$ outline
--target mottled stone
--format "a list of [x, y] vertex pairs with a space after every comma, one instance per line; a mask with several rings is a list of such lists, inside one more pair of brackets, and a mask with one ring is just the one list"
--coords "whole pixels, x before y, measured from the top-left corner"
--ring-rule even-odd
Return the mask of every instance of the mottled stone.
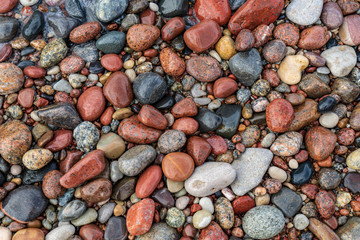
[[87, 42], [93, 39], [99, 34], [101, 30], [101, 24], [95, 21], [91, 21], [93, 22], [88, 22], [73, 29], [70, 33], [69, 37], [70, 41], [76, 44], [79, 44]]
[[151, 228], [148, 232], [142, 235], [138, 236], [135, 237], [135, 240], [147, 240], [160, 239], [173, 240], [177, 240], [180, 238], [180, 234], [176, 231], [176, 229], [171, 227], [165, 223], [164, 222], [160, 222], [158, 223], [154, 223]]
[[270, 149], [275, 155], [282, 156], [290, 156], [294, 155], [299, 152], [303, 139], [302, 135], [300, 133], [291, 131], [293, 132], [288, 132], [281, 135], [275, 140]]
[[24, 81], [24, 75], [20, 68], [15, 65], [11, 63], [0, 63], [0, 95], [5, 95], [9, 94], [14, 93], [20, 90], [23, 85]]
[[153, 162], [156, 156], [156, 152], [155, 152], [154, 148], [148, 145], [140, 145], [132, 148], [127, 151], [120, 157], [118, 162], [118, 166], [121, 172], [128, 176], [135, 176], [139, 174], [142, 170], [152, 162]]
[[52, 152], [50, 150], [44, 149], [38, 148], [40, 149], [32, 149], [28, 151], [23, 155], [22, 160], [24, 166], [31, 170], [37, 170], [43, 167], [49, 163], [52, 160], [53, 156]]
[[68, 51], [68, 49], [64, 40], [60, 38], [56, 39], [49, 43], [45, 46], [41, 53], [40, 64], [41, 66], [45, 68], [49, 68], [56, 65], [57, 64], [63, 59], [64, 59]]
[[132, 26], [127, 33], [127, 43], [129, 47], [136, 51], [143, 51], [147, 49], [152, 46], [156, 39], [158, 39], [160, 35], [160, 31], [156, 26], [143, 24], [137, 24], [133, 26]]
[[359, 236], [360, 230], [360, 218], [358, 217], [351, 217], [346, 223], [346, 224], [339, 228], [336, 232], [336, 233], [340, 238], [342, 240], [350, 240], [355, 239]]
[[356, 64], [356, 54], [353, 48], [345, 45], [341, 46], [335, 46], [326, 50], [321, 53], [321, 56], [326, 59], [326, 63], [332, 74], [336, 77], [343, 77], [349, 74], [352, 69]]
[[186, 63], [186, 71], [192, 76], [199, 81], [206, 82], [211, 82], [217, 79], [222, 76], [223, 72], [219, 63], [217, 60], [211, 57], [191, 57]]
[[309, 230], [320, 240], [326, 240], [330, 239], [335, 240], [340, 240], [340, 239], [336, 233], [328, 226], [317, 219], [315, 218], [310, 218], [310, 223], [308, 227]]
[[294, 216], [300, 209], [302, 206], [302, 199], [300, 195], [292, 190], [286, 187], [284, 187], [277, 193], [271, 196], [271, 202], [275, 204], [284, 214], [285, 216], [290, 218]]
[[128, 0], [120, 0], [116, 1], [106, 0], [97, 0], [96, 3], [95, 8], [95, 12], [96, 16], [100, 21], [105, 22], [109, 22], [117, 18], [122, 15], [125, 11], [128, 5]]
[[148, 198], [146, 198], [137, 203], [130, 207], [130, 208], [127, 213], [126, 221], [126, 225], [128, 230], [130, 234], [135, 235], [140, 235], [144, 234], [150, 230], [155, 212], [155, 204], [153, 200]]
[[334, 149], [336, 144], [336, 139], [337, 141], [336, 135], [331, 131], [325, 128], [318, 126], [319, 127], [314, 127], [309, 130], [306, 135], [305, 140], [305, 144], [309, 153], [312, 158], [318, 161], [320, 161], [326, 159], [331, 153]]

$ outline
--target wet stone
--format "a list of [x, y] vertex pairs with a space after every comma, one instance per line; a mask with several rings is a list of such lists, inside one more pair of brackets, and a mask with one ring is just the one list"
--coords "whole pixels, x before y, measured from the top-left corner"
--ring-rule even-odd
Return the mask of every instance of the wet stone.
[[175, 207], [174, 207], [172, 208], [171, 208], [167, 211], [166, 218], [165, 217], [166, 222], [170, 227], [177, 228], [182, 226], [185, 222], [185, 215], [182, 211]]
[[16, 35], [18, 31], [18, 25], [19, 25], [17, 20], [12, 18], [4, 17], [0, 17], [0, 42], [7, 42], [13, 39]]
[[312, 163], [308, 161], [305, 162], [298, 165], [300, 166], [292, 172], [291, 177], [291, 182], [296, 185], [302, 185], [308, 182], [310, 179], [313, 173], [313, 170]]
[[95, 10], [96, 17], [101, 21], [104, 22], [109, 22], [113, 20], [122, 15], [122, 14], [126, 9], [128, 5], [128, 0], [109, 1], [107, 0], [96, 0]]
[[114, 53], [116, 54], [120, 53], [123, 48], [124, 48], [126, 41], [126, 35], [122, 32], [116, 31], [112, 31], [108, 33], [99, 38], [96, 42], [96, 47], [101, 51], [106, 54]]
[[104, 239], [107, 240], [120, 239], [124, 239], [127, 237], [128, 233], [127, 229], [126, 228], [126, 219], [122, 217], [116, 217], [114, 216], [110, 218], [107, 224], [104, 235]]
[[91, 150], [95, 149], [96, 145], [100, 139], [100, 135], [98, 130], [95, 125], [90, 122], [85, 121], [80, 124], [74, 129], [73, 136], [77, 143], [77, 148], [82, 151], [86, 153], [91, 151]]
[[62, 39], [55, 39], [55, 40], [47, 44], [41, 53], [40, 64], [41, 66], [45, 68], [49, 68], [57, 64], [63, 59], [64, 59], [68, 51], [68, 49], [64, 40]]
[[169, 130], [160, 136], [160, 137], [158, 141], [158, 145], [160, 152], [165, 154], [176, 151], [185, 145], [186, 140], [186, 136], [185, 135], [182, 131], [176, 130]]
[[87, 208], [85, 202], [78, 200], [74, 200], [68, 203], [59, 211], [58, 216], [59, 221], [63, 221], [63, 222], [67, 221], [71, 221], [76, 219], [80, 217], [85, 212]]
[[351, 192], [356, 193], [360, 192], [360, 174], [358, 173], [349, 173], [345, 176], [344, 181], [344, 186], [350, 190]]
[[322, 168], [319, 173], [319, 183], [322, 188], [327, 190], [334, 189], [339, 185], [341, 181], [341, 177], [339, 173], [335, 170], [330, 168]]
[[169, 0], [171, 1], [165, 0], [160, 0], [158, 4], [161, 14], [165, 17], [171, 17], [182, 16], [186, 14], [188, 10], [188, 0]]
[[284, 214], [287, 217], [292, 217], [299, 211], [302, 206], [302, 199], [300, 195], [286, 187], [283, 187], [279, 192], [273, 195], [272, 194], [271, 202], [275, 204]]
[[217, 115], [221, 116], [222, 120], [222, 122], [220, 126], [216, 129], [216, 134], [226, 138], [231, 138], [237, 131], [241, 116], [241, 108], [239, 105], [235, 105], [225, 104], [227, 105], [222, 105], [216, 112]]
[[44, 27], [45, 22], [44, 17], [42, 12], [38, 11], [34, 11], [29, 20], [23, 27], [22, 32], [22, 36], [26, 38], [28, 41], [35, 39], [39, 33], [41, 33]]
[[118, 166], [121, 172], [128, 176], [135, 176], [137, 175], [147, 166], [155, 159], [156, 155], [154, 148], [148, 145], [140, 145], [132, 148], [127, 151], [120, 157], [118, 162]]
[[44, 167], [39, 170], [30, 170], [26, 168], [22, 173], [21, 175], [22, 181], [25, 184], [32, 184], [34, 183], [43, 181], [43, 179], [48, 172], [52, 171], [57, 169], [57, 165], [56, 161], [52, 161]]
[[111, 198], [118, 201], [123, 201], [129, 198], [135, 191], [136, 178], [130, 177], [125, 177], [115, 185], [114, 185]]
[[97, 61], [99, 57], [98, 56], [99, 54], [94, 41], [89, 41], [91, 42], [88, 42], [76, 45], [72, 50], [72, 53], [81, 57], [84, 61], [89, 62], [93, 62]]
[[133, 86], [133, 90], [136, 97], [142, 104], [152, 104], [158, 101], [164, 96], [167, 89], [167, 85], [165, 81], [161, 76], [157, 74], [152, 72], [147, 72], [149, 73], [143, 73], [137, 76], [134, 82]]

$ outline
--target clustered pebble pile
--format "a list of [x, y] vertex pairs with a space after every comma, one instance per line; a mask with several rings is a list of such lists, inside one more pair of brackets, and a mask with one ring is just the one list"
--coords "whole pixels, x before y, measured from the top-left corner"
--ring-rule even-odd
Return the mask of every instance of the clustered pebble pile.
[[0, 240], [180, 240], [224, 240], [251, 239], [296, 240], [360, 240], [360, 0], [40, 0], [0, 0]]

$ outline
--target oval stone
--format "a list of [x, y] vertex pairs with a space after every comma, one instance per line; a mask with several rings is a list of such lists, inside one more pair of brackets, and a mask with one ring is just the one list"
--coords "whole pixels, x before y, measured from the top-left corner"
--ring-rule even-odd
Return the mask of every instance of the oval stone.
[[101, 30], [101, 26], [99, 22], [93, 21], [92, 22], [88, 22], [73, 29], [70, 33], [70, 34], [69, 38], [71, 42], [78, 44], [84, 43], [89, 41], [93, 39], [99, 34]]
[[305, 140], [305, 144], [308, 151], [311, 157], [315, 160], [319, 161], [324, 160], [331, 154], [334, 149], [336, 145], [337, 138], [335, 134], [331, 131], [330, 130], [320, 126], [319, 126], [308, 129], [310, 130], [306, 133]]
[[138, 118], [140, 122], [149, 127], [150, 127], [162, 130], [166, 128], [168, 124], [167, 120], [166, 119], [162, 114], [160, 111], [159, 111], [154, 107], [150, 105], [143, 105], [138, 115]]
[[185, 30], [185, 21], [180, 17], [173, 17], [175, 18], [171, 18], [164, 26], [161, 30], [161, 38], [165, 41], [169, 41], [173, 39], [180, 34]]
[[42, 189], [45, 196], [50, 199], [57, 199], [63, 195], [65, 193], [66, 189], [61, 186], [60, 183], [60, 179], [63, 175], [60, 171], [56, 170], [54, 170], [49, 172], [48, 172], [43, 179], [42, 185]]
[[206, 56], [204, 57], [191, 57], [186, 63], [186, 71], [192, 76], [199, 81], [206, 82], [211, 82], [217, 79], [223, 75], [223, 72], [219, 63], [217, 60], [211, 57]]
[[84, 60], [80, 57], [76, 55], [70, 55], [61, 61], [60, 65], [60, 69], [62, 73], [69, 74], [78, 72], [81, 70], [82, 70], [85, 65], [85, 64]]
[[131, 234], [135, 236], [144, 234], [150, 230], [155, 212], [155, 204], [153, 200], [149, 198], [146, 198], [137, 203], [130, 207], [130, 208], [127, 213], [126, 221], [126, 225], [129, 232]]
[[114, 72], [116, 73], [111, 74], [109, 78], [107, 80], [103, 88], [103, 91], [104, 95], [108, 101], [116, 107], [121, 108], [126, 107], [130, 104], [133, 99], [133, 91], [129, 80], [127, 76], [122, 72]]
[[167, 85], [164, 79], [159, 74], [152, 72], [147, 72], [141, 74], [136, 77], [134, 82], [133, 85], [133, 90], [136, 97], [142, 104], [152, 104], [162, 99], [165, 94], [167, 89]]
[[5, 95], [9, 94], [14, 93], [20, 90], [24, 82], [24, 77], [23, 73], [19, 67], [11, 63], [0, 63], [0, 95]]
[[84, 92], [79, 97], [77, 105], [77, 109], [80, 115], [84, 121], [94, 121], [100, 117], [103, 112], [105, 108], [105, 99], [101, 88], [97, 86], [96, 86], [89, 88]]
[[57, 64], [63, 59], [64, 59], [68, 51], [68, 50], [67, 46], [64, 40], [60, 38], [59, 38], [52, 41], [46, 45], [43, 49], [41, 53], [40, 64], [43, 68], [48, 68], [53, 66]]
[[169, 179], [175, 181], [183, 181], [189, 178], [193, 172], [194, 170], [194, 162], [190, 155], [180, 152], [172, 152], [174, 153], [170, 153], [165, 156], [162, 162], [162, 169], [164, 173], [165, 176]]
[[227, 77], [223, 77], [215, 81], [213, 88], [214, 96], [217, 98], [225, 98], [229, 96], [235, 92], [237, 90], [238, 86], [237, 82], [236, 81], [232, 79]]
[[25, 167], [31, 170], [37, 170], [47, 165], [53, 158], [53, 154], [50, 150], [46, 149], [42, 149], [41, 148], [37, 149], [32, 149], [26, 152], [23, 156], [22, 161]]
[[143, 51], [147, 49], [152, 46], [156, 39], [158, 39], [160, 35], [160, 31], [156, 26], [143, 24], [137, 24], [133, 26], [128, 30], [126, 40], [127, 38], [127, 43], [129, 47], [136, 51]]
[[44, 240], [45, 238], [43, 231], [39, 230], [41, 229], [33, 228], [25, 228], [27, 229], [22, 229], [16, 232], [12, 238], [12, 240]]
[[185, 63], [183, 59], [177, 55], [174, 51], [169, 48], [164, 48], [160, 53], [160, 59], [161, 65], [167, 75], [171, 76], [175, 76], [176, 77], [180, 76], [184, 73], [185, 69]]
[[124, 152], [126, 147], [124, 142], [121, 137], [114, 133], [110, 132], [102, 135], [97, 145], [97, 149], [103, 150], [106, 158], [115, 159], [119, 158]]
[[137, 182], [135, 190], [136, 196], [140, 198], [145, 198], [151, 195], [161, 180], [162, 176], [162, 171], [159, 165], [153, 165], [149, 167], [140, 175], [140, 176]]
[[128, 176], [135, 176], [139, 174], [142, 170], [152, 162], [155, 160], [156, 154], [155, 149], [152, 147], [148, 145], [139, 145], [134, 147], [133, 147], [127, 151], [119, 158], [118, 163], [119, 170], [124, 174]]
[[271, 130], [275, 132], [284, 132], [288, 129], [291, 124], [291, 123], [295, 117], [294, 112], [294, 110], [291, 104], [291, 103], [284, 99], [274, 99], [266, 108], [266, 120], [267, 124], [270, 129]]
[[96, 203], [104, 201], [110, 198], [110, 197], [112, 193], [112, 184], [108, 179], [102, 178], [100, 178], [88, 183], [81, 188], [81, 198], [87, 202], [94, 203]]

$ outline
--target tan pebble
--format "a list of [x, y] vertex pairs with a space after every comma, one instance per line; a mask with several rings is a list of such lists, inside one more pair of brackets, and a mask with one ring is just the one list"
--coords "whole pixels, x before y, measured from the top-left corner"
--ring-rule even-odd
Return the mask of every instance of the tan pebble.
[[126, 207], [123, 205], [119, 204], [115, 206], [114, 211], [114, 215], [118, 217], [119, 216], [124, 215], [126, 211]]
[[278, 74], [281, 80], [285, 83], [289, 85], [293, 85], [299, 83], [301, 79], [301, 72], [309, 65], [309, 61], [306, 57], [299, 55], [293, 55], [285, 57], [285, 58], [280, 65], [278, 72]]
[[121, 120], [129, 117], [133, 115], [134, 114], [131, 110], [130, 108], [122, 108], [117, 110], [113, 113], [112, 118], [116, 120]]

